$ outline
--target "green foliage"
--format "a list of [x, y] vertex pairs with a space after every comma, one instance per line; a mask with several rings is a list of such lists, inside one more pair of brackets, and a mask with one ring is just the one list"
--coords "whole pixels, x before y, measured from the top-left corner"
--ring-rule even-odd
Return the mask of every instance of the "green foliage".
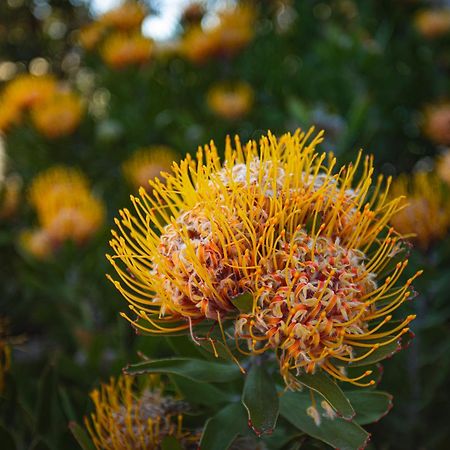
[[[110, 269], [105, 257], [116, 211], [130, 205], [129, 196], [134, 190], [123, 178], [121, 165], [137, 148], [159, 144], [171, 145], [181, 157], [213, 139], [221, 150], [226, 134], [239, 134], [243, 141], [269, 129], [275, 133], [315, 124], [327, 132], [323, 150], [333, 150], [341, 162], [351, 161], [360, 147], [375, 155], [376, 174], [392, 175], [426, 166], [442, 149], [424, 135], [422, 126], [424, 106], [448, 99], [450, 91], [449, 35], [427, 41], [414, 27], [415, 13], [428, 6], [428, 2], [373, 0], [361, 2], [342, 0], [293, 2], [259, 2], [254, 41], [234, 57], [214, 58], [197, 67], [179, 55], [156, 56], [150, 64], [116, 71], [106, 66], [95, 53], [84, 52], [77, 43], [77, 31], [90, 20], [86, 5], [78, 1], [0, 1], [0, 92], [6, 84], [5, 62], [12, 62], [18, 72], [31, 69], [37, 58], [44, 58], [51, 72], [81, 93], [88, 109], [78, 129], [70, 136], [51, 140], [37, 133], [28, 119], [5, 134], [8, 174], [19, 173], [24, 185], [16, 214], [0, 220], [0, 316], [9, 318], [8, 332], [0, 340], [12, 348], [12, 366], [5, 379], [5, 390], [0, 393], [0, 447], [13, 450], [95, 449], [81, 420], [93, 410], [88, 393], [111, 376], [117, 376], [125, 366], [127, 374], [161, 376], [172, 390], [193, 406], [186, 423], [201, 432], [201, 450], [227, 450], [237, 439], [270, 450], [321, 448], [360, 449], [367, 443], [370, 433], [374, 448], [447, 448], [449, 440], [450, 310], [449, 296], [450, 240], [448, 236], [426, 251], [411, 249], [409, 276], [422, 267], [427, 270], [414, 286], [421, 295], [404, 307], [418, 318], [412, 325], [415, 336], [408, 349], [390, 358], [407, 343], [394, 341], [375, 350], [367, 359], [347, 366], [348, 373], [374, 369], [380, 390], [348, 388], [322, 372], [297, 374], [302, 392], [286, 392], [273, 358], [246, 359], [241, 370], [233, 360], [236, 350], [208, 321], [203, 325], [206, 337], [193, 342], [188, 331], [169, 337], [146, 336], [144, 330], [137, 333], [118, 315], [127, 306], [104, 276]], [[41, 261], [28, 254], [19, 243], [21, 230], [35, 226], [38, 221], [27, 200], [27, 188], [38, 173], [56, 163], [78, 167], [89, 177], [94, 192], [106, 202], [107, 220], [94, 238], [80, 246], [68, 241], [49, 260]], [[246, 80], [255, 92], [255, 104], [247, 116], [236, 120], [223, 119], [210, 111], [206, 99], [208, 89], [218, 81]], [[246, 313], [253, 308], [253, 295], [246, 293], [232, 299], [239, 311]], [[182, 448], [176, 439], [168, 438], [162, 444], [163, 450]], [[319, 426], [308, 412], [314, 400], [321, 421]], [[138, 353], [148, 356], [140, 363], [128, 365]], [[322, 402], [326, 401], [338, 417], [332, 417]], [[291, 25], [282, 26], [288, 14]], [[177, 34], [185, 30], [180, 22]]]

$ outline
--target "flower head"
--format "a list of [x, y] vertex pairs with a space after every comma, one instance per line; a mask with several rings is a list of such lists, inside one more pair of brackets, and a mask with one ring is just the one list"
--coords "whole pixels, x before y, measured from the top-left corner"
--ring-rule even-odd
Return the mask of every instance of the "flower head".
[[415, 18], [415, 24], [416, 28], [421, 35], [428, 39], [435, 39], [447, 34], [450, 32], [450, 8], [437, 8], [435, 9], [428, 9], [420, 11]]
[[[294, 386], [292, 371], [312, 373], [320, 368], [337, 378], [357, 384], [368, 372], [355, 379], [348, 378], [340, 366], [364, 359], [382, 346], [394, 342], [407, 331], [412, 315], [391, 326], [392, 314], [411, 294], [412, 278], [402, 285], [398, 281], [407, 264], [405, 260], [390, 267], [392, 257], [401, 251], [401, 236], [387, 224], [400, 207], [401, 198], [389, 200], [381, 178], [372, 186], [372, 158], [359, 156], [355, 163], [336, 170], [336, 160], [331, 155], [316, 153], [315, 148], [322, 140], [322, 133], [311, 139], [312, 129], [307, 134], [298, 130], [294, 135], [286, 134], [278, 139], [271, 134], [243, 145], [236, 139], [234, 149], [228, 139], [223, 164], [213, 143], [198, 152], [196, 161], [189, 156], [165, 176], [165, 183], [157, 179], [149, 182], [153, 189], [152, 197], [141, 189], [138, 197], [132, 197], [135, 213], [125, 209], [120, 212], [121, 220], [115, 220], [120, 232], [114, 232], [111, 244], [115, 255], [108, 258], [122, 281], [111, 280], [128, 301], [131, 314], [123, 314], [136, 328], [155, 333], [168, 333], [188, 328], [195, 332], [195, 325], [208, 319], [220, 326], [233, 326], [237, 348], [247, 355], [273, 351], [279, 360], [281, 372], [289, 386]], [[239, 310], [234, 301], [244, 294], [251, 296], [252, 306], [246, 311]]]
[[160, 175], [161, 172], [170, 170], [173, 163], [177, 158], [176, 154], [171, 148], [164, 146], [152, 146], [150, 147], [141, 149], [135, 152], [123, 165], [123, 172], [128, 181], [138, 190], [142, 185], [145, 189], [149, 188], [148, 181]]
[[394, 181], [392, 188], [392, 196], [403, 196], [402, 205], [405, 206], [392, 217], [391, 223], [400, 233], [411, 236], [411, 238], [421, 249], [426, 249], [435, 241], [443, 238], [446, 234], [450, 225], [450, 214], [448, 211], [448, 205], [445, 203], [443, 187], [438, 177], [434, 173], [418, 172], [411, 177], [401, 176]]
[[20, 198], [22, 187], [22, 181], [21, 177], [16, 174], [12, 174], [5, 177], [4, 182], [2, 187], [0, 184], [0, 219], [8, 219], [14, 216], [17, 211], [19, 207], [20, 202]]
[[153, 41], [145, 37], [138, 33], [133, 34], [115, 33], [107, 37], [104, 42], [101, 51], [102, 59], [111, 67], [115, 69], [120, 69], [132, 65], [142, 64], [149, 61], [153, 52]]
[[136, 386], [132, 377], [122, 376], [116, 380], [112, 379], [108, 384], [103, 384], [100, 389], [95, 390], [90, 394], [96, 409], [89, 419], [85, 417], [85, 423], [89, 433], [97, 449], [102, 450], [121, 450], [128, 448], [135, 450], [156, 450], [161, 448], [161, 444], [166, 437], [171, 436], [175, 437], [185, 450], [197, 448], [196, 444], [199, 438], [198, 434], [185, 430], [183, 426], [183, 414], [188, 408], [186, 403], [164, 394], [162, 386], [152, 386], [149, 382], [140, 387]]
[[80, 29], [79, 34], [79, 42], [83, 48], [89, 51], [93, 50], [100, 42], [104, 34], [105, 30], [105, 26], [100, 22], [93, 22], [86, 25]]
[[56, 90], [56, 80], [51, 76], [46, 75], [42, 76], [37, 76], [25, 74], [17, 77], [8, 83], [5, 88], [2, 95], [2, 103], [4, 103], [5, 107], [22, 110], [29, 108], [38, 103], [52, 96]]
[[73, 133], [79, 124], [83, 113], [83, 106], [81, 98], [69, 91], [65, 91], [56, 93], [51, 97], [40, 103], [35, 107], [32, 108], [31, 115], [32, 122], [37, 130], [45, 136], [50, 139], [58, 138]]
[[424, 129], [425, 133], [431, 141], [437, 144], [446, 145], [450, 145], [450, 103], [441, 103], [443, 104], [438, 104], [428, 107], [425, 112]]
[[58, 166], [49, 169], [37, 176], [31, 185], [29, 195], [30, 202], [36, 210], [40, 225], [49, 237], [52, 243], [56, 246], [69, 239], [81, 244], [90, 238], [103, 224], [105, 213], [104, 205], [91, 193], [88, 181], [81, 173], [74, 169]]
[[230, 9], [225, 9], [219, 13], [219, 22], [215, 27], [205, 30], [198, 26], [191, 27], [183, 38], [182, 47], [182, 51], [187, 58], [196, 63], [201, 63], [211, 57], [232, 56], [246, 46], [252, 40], [254, 33], [254, 23], [255, 13], [253, 9], [248, 6], [244, 6], [240, 5]]
[[138, 30], [147, 14], [146, 8], [141, 4], [135, 1], [126, 1], [118, 7], [107, 12], [100, 17], [99, 21], [102, 25], [124, 31], [129, 31]]
[[440, 177], [446, 184], [450, 186], [450, 149], [448, 149], [438, 158], [437, 165], [437, 173]]
[[250, 85], [243, 82], [232, 84], [216, 84], [208, 92], [207, 100], [209, 108], [215, 113], [220, 116], [230, 120], [235, 120], [244, 117], [251, 109], [253, 102], [254, 93]]
[[28, 254], [32, 255], [35, 259], [40, 260], [47, 260], [53, 255], [55, 248], [54, 244], [48, 232], [43, 228], [34, 228], [36, 229], [22, 231], [19, 237], [19, 241], [20, 245]]

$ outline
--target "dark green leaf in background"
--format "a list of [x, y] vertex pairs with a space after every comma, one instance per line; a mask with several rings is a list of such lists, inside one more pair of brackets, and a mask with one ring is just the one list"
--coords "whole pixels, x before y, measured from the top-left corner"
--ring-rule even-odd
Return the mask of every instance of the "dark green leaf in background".
[[241, 373], [239, 369], [236, 365], [186, 358], [170, 358], [151, 361], [146, 361], [126, 367], [125, 372], [130, 375], [134, 375], [156, 373], [166, 373], [178, 375], [197, 381], [204, 382], [229, 382], [239, 377]]

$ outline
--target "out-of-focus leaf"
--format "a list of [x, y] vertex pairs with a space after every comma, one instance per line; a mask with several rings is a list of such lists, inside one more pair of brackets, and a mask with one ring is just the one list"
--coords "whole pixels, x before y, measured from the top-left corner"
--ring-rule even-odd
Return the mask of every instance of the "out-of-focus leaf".
[[314, 374], [308, 374], [304, 373], [297, 376], [298, 381], [309, 388], [320, 394], [336, 411], [339, 415], [346, 419], [350, 419], [354, 416], [355, 412], [345, 394], [335, 382], [323, 372], [318, 372]]
[[13, 436], [11, 432], [2, 424], [0, 424], [0, 438], [1, 448], [3, 448], [6, 450], [16, 450], [17, 447]]
[[393, 397], [389, 393], [378, 391], [356, 391], [346, 392], [347, 397], [350, 401], [356, 413], [354, 421], [360, 425], [364, 425], [379, 421], [383, 417], [389, 412], [393, 405], [392, 402]]
[[307, 410], [311, 405], [311, 400], [306, 393], [292, 392], [288, 392], [280, 398], [280, 414], [289, 422], [300, 430], [315, 438], [320, 440], [335, 448], [342, 450], [357, 450], [364, 449], [368, 442], [370, 435], [356, 423], [337, 417], [333, 419], [326, 416], [324, 411], [318, 404], [317, 406], [320, 416], [321, 421], [320, 425], [316, 425], [313, 419], [307, 414]]
[[183, 449], [180, 443], [175, 437], [171, 436], [166, 436], [163, 440], [161, 444], [161, 450], [183, 450]]
[[56, 450], [45, 441], [43, 439], [39, 439], [33, 443], [30, 447], [29, 450]]
[[279, 400], [274, 382], [267, 373], [263, 366], [254, 364], [250, 370], [246, 377], [242, 398], [242, 402], [248, 412], [249, 426], [259, 435], [272, 432], [275, 427], [279, 413]]
[[242, 294], [235, 297], [231, 299], [231, 301], [236, 308], [242, 313], [248, 313], [252, 311], [254, 299], [252, 294], [247, 292], [247, 293]]
[[151, 361], [146, 361], [136, 364], [131, 365], [125, 368], [125, 372], [130, 375], [135, 375], [147, 373], [166, 373], [178, 375], [198, 381], [203, 382], [216, 382], [218, 383], [231, 381], [239, 377], [240, 371], [236, 365], [213, 362], [187, 358], [172, 358], [170, 359], [163, 359]]
[[230, 395], [210, 384], [202, 382], [198, 382], [181, 376], [171, 375], [171, 378], [185, 400], [192, 404], [209, 405], [214, 405], [227, 403], [231, 400]]
[[54, 410], [56, 401], [57, 386], [56, 375], [53, 365], [49, 365], [44, 371], [39, 382], [39, 393], [36, 410], [36, 433], [39, 435], [47, 435], [52, 428], [52, 423], [55, 412]]
[[235, 403], [227, 406], [206, 422], [199, 445], [200, 450], [227, 450], [231, 444], [238, 435], [242, 435], [248, 432], [247, 419], [244, 407], [239, 403]]
[[83, 450], [96, 450], [95, 446], [89, 437], [86, 431], [75, 422], [74, 421], [70, 422], [69, 427], [72, 433], [76, 440]]

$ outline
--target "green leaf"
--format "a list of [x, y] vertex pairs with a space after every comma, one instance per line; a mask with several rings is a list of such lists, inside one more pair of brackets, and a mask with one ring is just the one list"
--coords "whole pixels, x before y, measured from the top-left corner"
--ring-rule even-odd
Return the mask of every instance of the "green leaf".
[[[353, 363], [348, 364], [348, 367], [355, 367], [368, 366], [376, 363], [392, 356], [399, 351], [400, 347], [401, 348], [398, 341], [394, 341], [389, 344], [382, 346], [377, 349], [366, 358], [360, 361]], [[357, 357], [359, 353], [363, 353], [367, 352], [367, 348], [355, 352], [355, 357]]]
[[17, 447], [12, 433], [2, 424], [0, 424], [0, 441], [2, 445], [2, 448], [9, 450], [16, 450]]
[[179, 375], [200, 382], [216, 382], [218, 383], [231, 381], [239, 377], [240, 371], [236, 365], [226, 364], [196, 359], [184, 358], [170, 358], [143, 362], [129, 366], [124, 369], [126, 374], [135, 375], [147, 373], [163, 373]]
[[350, 419], [356, 414], [351, 404], [344, 393], [336, 383], [322, 371], [314, 374], [308, 374], [304, 373], [296, 377], [300, 382], [300, 383], [320, 394], [333, 408], [341, 416], [346, 419]]
[[311, 399], [307, 394], [298, 392], [289, 392], [280, 397], [280, 414], [290, 423], [300, 430], [313, 437], [322, 441], [335, 448], [342, 450], [361, 450], [365, 448], [368, 442], [370, 435], [356, 423], [338, 417], [331, 419], [326, 416], [324, 410], [317, 404], [317, 408], [321, 417], [321, 422], [318, 426], [314, 421], [307, 413], [307, 408], [311, 406]]
[[180, 443], [175, 437], [171, 436], [166, 436], [163, 440], [161, 444], [161, 450], [183, 450], [183, 449]]
[[76, 440], [83, 450], [96, 450], [95, 446], [88, 435], [88, 434], [83, 428], [79, 426], [76, 422], [73, 421], [69, 423], [69, 428], [71, 431]]
[[231, 350], [222, 342], [218, 340], [214, 339], [208, 339], [199, 339], [198, 342], [200, 347], [207, 352], [211, 354], [216, 358], [220, 358], [220, 359], [228, 361], [232, 361], [232, 357]]
[[191, 404], [210, 405], [215, 405], [227, 403], [230, 401], [230, 395], [210, 384], [202, 382], [197, 382], [190, 379], [175, 375], [171, 375], [172, 380], [184, 398]]
[[271, 433], [275, 427], [279, 412], [279, 400], [273, 379], [267, 373], [263, 366], [254, 364], [246, 377], [242, 398], [242, 402], [248, 413], [249, 425], [258, 436], [267, 433]]
[[252, 294], [248, 292], [246, 292], [231, 299], [231, 301], [236, 308], [242, 313], [248, 313], [252, 311], [253, 307], [254, 299]]
[[378, 391], [367, 391], [362, 390], [358, 391], [354, 391], [346, 392], [347, 397], [352, 404], [356, 412], [354, 421], [360, 425], [364, 425], [379, 421], [382, 418], [389, 412], [393, 405], [392, 401], [393, 397], [389, 393]]
[[244, 407], [239, 403], [234, 403], [227, 406], [206, 422], [201, 438], [199, 446], [202, 450], [227, 450], [238, 435], [242, 435], [248, 432], [247, 420]]
[[36, 410], [36, 428], [35, 432], [39, 435], [48, 435], [48, 434], [52, 428], [55, 411], [55, 406], [57, 389], [56, 374], [53, 366], [48, 366], [44, 371], [39, 382], [39, 392]]

